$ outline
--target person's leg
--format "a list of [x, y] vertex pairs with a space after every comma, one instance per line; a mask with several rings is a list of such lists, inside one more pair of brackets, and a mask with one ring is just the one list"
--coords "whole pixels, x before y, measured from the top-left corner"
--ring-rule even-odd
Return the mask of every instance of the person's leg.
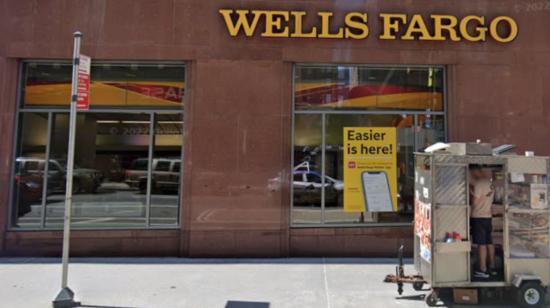
[[482, 227], [481, 220], [473, 218], [471, 222], [472, 224], [472, 235], [473, 243], [477, 244], [478, 254], [477, 252], [478, 257], [477, 268], [474, 273], [475, 278], [485, 279], [489, 278], [489, 274], [487, 272], [487, 247], [485, 231]]
[[488, 254], [489, 268], [493, 270], [493, 272], [496, 268], [495, 252], [495, 248], [492, 239], [492, 220], [493, 219], [489, 218], [485, 220], [484, 226], [486, 238], [486, 242], [488, 251]]
[[479, 266], [479, 270], [482, 272], [487, 272], [487, 245], [479, 245], [478, 248]]

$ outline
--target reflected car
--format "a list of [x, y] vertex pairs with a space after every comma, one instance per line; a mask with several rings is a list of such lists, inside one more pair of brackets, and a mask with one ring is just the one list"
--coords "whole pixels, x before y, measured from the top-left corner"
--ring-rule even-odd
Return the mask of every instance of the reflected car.
[[141, 158], [133, 160], [128, 169], [125, 170], [124, 175], [125, 179], [125, 183], [132, 188], [140, 188], [140, 184], [145, 177], [145, 180], [147, 175], [148, 169], [148, 158]]
[[18, 207], [17, 216], [19, 217], [23, 216], [31, 211], [31, 205], [36, 204], [41, 204], [42, 196], [42, 178], [34, 175], [26, 175], [16, 174], [14, 178], [15, 190], [18, 194], [15, 196]]
[[[156, 158], [152, 160], [152, 171], [151, 188], [153, 192], [172, 193], [179, 193], [181, 158]], [[135, 160], [125, 172], [125, 181], [130, 187], [137, 188], [142, 193], [146, 193], [147, 185], [148, 159], [141, 158]]]
[[341, 202], [343, 190], [343, 182], [328, 176], [325, 176], [324, 185], [322, 182], [322, 177], [320, 173], [316, 171], [298, 170], [293, 171], [293, 185], [294, 205], [306, 205], [321, 206], [321, 189], [325, 187], [325, 206], [338, 206]]
[[[100, 171], [93, 169], [81, 168], [75, 165], [73, 173], [73, 193], [96, 193], [103, 180], [103, 175]], [[64, 192], [66, 185], [66, 167], [58, 160], [50, 158], [48, 166], [48, 173], [47, 178], [48, 184], [48, 193], [57, 192]], [[29, 157], [20, 157], [16, 159], [16, 169], [19, 175], [33, 175], [42, 178], [45, 167], [45, 159]]]

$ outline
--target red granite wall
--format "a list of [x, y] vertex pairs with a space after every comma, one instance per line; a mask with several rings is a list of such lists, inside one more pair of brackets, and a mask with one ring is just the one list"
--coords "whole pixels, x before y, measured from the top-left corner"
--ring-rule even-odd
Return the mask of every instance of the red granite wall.
[[[348, 229], [289, 229], [292, 77], [292, 63], [306, 62], [327, 63], [438, 64], [447, 66], [449, 131], [450, 141], [468, 141], [479, 139], [494, 143], [517, 143], [520, 150], [530, 149], [539, 154], [550, 154], [546, 125], [550, 119], [550, 45], [548, 9], [537, 0], [474, 1], [363, 1], [349, 0], [287, 1], [115, 0], [95, 1], [53, 0], [49, 1], [3, 0], [0, 4], [0, 29], [8, 29], [0, 35], [0, 136], [0, 240], [5, 254], [51, 255], [60, 252], [60, 232], [6, 232], [8, 173], [12, 148], [18, 59], [70, 58], [72, 49], [71, 33], [77, 29], [84, 33], [83, 52], [97, 59], [150, 60], [188, 60], [188, 76], [185, 112], [185, 170], [181, 231], [75, 231], [74, 252], [80, 255], [282, 256], [293, 255], [393, 255], [401, 241], [411, 242], [411, 227], [358, 228]], [[371, 37], [361, 41], [339, 40], [230, 37], [218, 12], [219, 8], [248, 8], [319, 11], [333, 11], [340, 20], [349, 11], [369, 12]], [[510, 15], [517, 21], [520, 29], [518, 38], [510, 44], [500, 44], [490, 40], [484, 43], [379, 41], [376, 37], [381, 30], [376, 18], [379, 12], [464, 15], [477, 14], [492, 18], [498, 15]], [[280, 183], [278, 187], [268, 185], [273, 179]]]

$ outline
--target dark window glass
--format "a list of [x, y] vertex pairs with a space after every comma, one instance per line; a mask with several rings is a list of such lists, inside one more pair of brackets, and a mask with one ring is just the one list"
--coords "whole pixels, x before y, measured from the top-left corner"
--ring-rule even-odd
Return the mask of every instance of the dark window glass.
[[42, 170], [43, 168], [43, 164], [41, 164], [37, 161], [25, 161], [23, 162], [19, 162], [16, 164], [21, 165], [25, 166], [21, 168], [20, 167], [20, 171], [27, 172], [37, 172]]
[[316, 174], [311, 173], [307, 175], [308, 181], [315, 183], [322, 183], [322, 180], [320, 176]]
[[54, 171], [60, 171], [60, 169], [58, 165], [54, 163], [51, 162], [47, 165], [49, 166], [49, 170]]
[[156, 166], [155, 169], [157, 171], [169, 171], [170, 167], [170, 161], [158, 161]]
[[444, 142], [446, 139], [445, 132], [445, 128], [444, 117], [441, 115], [418, 115], [418, 119], [416, 131], [416, 138], [417, 146], [419, 150], [423, 150], [430, 145], [439, 142]]
[[17, 155], [15, 161], [15, 172], [13, 182], [13, 192], [12, 225], [22, 228], [37, 228], [41, 226], [42, 216], [44, 212], [44, 180], [45, 168], [44, 159], [46, 155], [47, 136], [48, 126], [48, 113], [21, 113], [20, 117], [19, 142], [17, 146]]
[[176, 172], [180, 172], [181, 164], [180, 162], [176, 162], [175, 164], [174, 162], [173, 170], [171, 171]]
[[133, 161], [130, 168], [128, 169], [135, 170], [141, 170], [139, 171], [147, 170], [148, 166], [148, 160], [146, 159], [138, 159], [134, 161]]

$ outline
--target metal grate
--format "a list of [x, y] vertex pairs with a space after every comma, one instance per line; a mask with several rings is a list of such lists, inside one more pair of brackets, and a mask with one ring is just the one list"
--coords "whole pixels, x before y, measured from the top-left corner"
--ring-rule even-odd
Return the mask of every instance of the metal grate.
[[458, 205], [463, 205], [467, 204], [466, 175], [466, 166], [443, 166], [439, 165], [436, 170], [435, 199], [435, 204]]
[[450, 206], [448, 207], [439, 208], [435, 216], [436, 224], [435, 241], [443, 241], [446, 233], [449, 232], [458, 232], [461, 236], [462, 240], [466, 240], [469, 239], [468, 220], [468, 208], [464, 206], [455, 207]]

